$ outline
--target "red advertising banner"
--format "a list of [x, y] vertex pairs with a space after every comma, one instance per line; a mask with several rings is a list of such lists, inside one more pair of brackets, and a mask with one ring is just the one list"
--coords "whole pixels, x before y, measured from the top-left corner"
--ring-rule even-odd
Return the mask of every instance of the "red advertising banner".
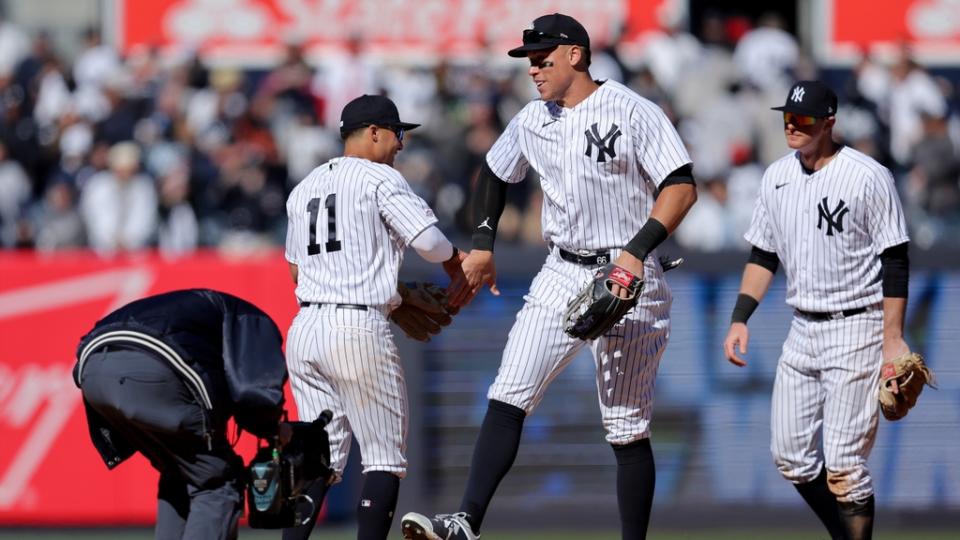
[[138, 45], [197, 50], [208, 58], [251, 64], [278, 59], [285, 42], [302, 42], [311, 53], [322, 54], [324, 49], [342, 47], [349, 39], [360, 38], [372, 54], [406, 55], [417, 54], [430, 56], [468, 54], [481, 51], [487, 46], [500, 51], [516, 46], [522, 29], [528, 28], [535, 17], [555, 11], [570, 14], [583, 23], [595, 43], [607, 42], [622, 30], [625, 41], [636, 41], [643, 32], [656, 29], [659, 21], [677, 9], [678, 3], [667, 0], [553, 0], [543, 1], [483, 0], [117, 0], [114, 16], [118, 46], [125, 52]]
[[[253, 258], [233, 259], [206, 252], [187, 259], [168, 260], [152, 255], [106, 260], [84, 253], [50, 256], [0, 251], [0, 437], [4, 442], [0, 447], [0, 525], [55, 524], [151, 524], [155, 518], [157, 474], [140, 455], [109, 472], [90, 442], [79, 392], [71, 376], [78, 341], [100, 317], [129, 301], [158, 292], [197, 287], [215, 288], [245, 298], [269, 313], [284, 332], [297, 310], [289, 270], [281, 252], [273, 251]], [[246, 435], [237, 450], [246, 457], [251, 456], [254, 440]], [[288, 409], [295, 418], [295, 407], [288, 394]]]
[[815, 33], [815, 45], [820, 51], [820, 60], [830, 63], [840, 60], [852, 60], [860, 51], [868, 50], [885, 55], [893, 54], [901, 44], [908, 44], [913, 54], [922, 61], [929, 63], [960, 64], [960, 0], [886, 0], [879, 2], [872, 0], [824, 0], [820, 3], [825, 12], [823, 17], [813, 16]]

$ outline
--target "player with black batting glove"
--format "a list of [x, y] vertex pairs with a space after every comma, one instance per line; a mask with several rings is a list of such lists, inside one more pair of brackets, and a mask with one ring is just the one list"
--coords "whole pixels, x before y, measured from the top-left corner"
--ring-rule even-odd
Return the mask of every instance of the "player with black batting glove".
[[567, 15], [553, 14], [537, 18], [523, 34], [523, 45], [510, 51], [510, 56], [529, 59], [528, 72], [541, 96], [515, 116], [487, 155], [473, 196], [474, 246], [462, 266], [474, 294], [486, 285], [497, 295], [493, 245], [508, 185], [522, 181], [530, 168], [538, 172], [544, 196], [543, 233], [551, 248], [541, 272], [536, 276], [507, 341], [498, 375], [488, 392], [489, 406], [475, 447], [467, 487], [458, 512], [431, 517], [411, 512], [401, 519], [404, 539], [475, 540], [500, 480], [509, 472], [517, 451], [525, 417], [537, 407], [549, 384], [585, 346], [593, 352], [603, 424], [617, 461], [617, 494], [624, 540], [645, 538], [653, 498], [655, 471], [649, 436], [655, 374], [669, 336], [671, 296], [655, 249], [677, 226], [696, 199], [691, 162], [676, 130], [660, 108], [615, 81], [596, 82], [589, 76], [590, 39], [583, 25]]

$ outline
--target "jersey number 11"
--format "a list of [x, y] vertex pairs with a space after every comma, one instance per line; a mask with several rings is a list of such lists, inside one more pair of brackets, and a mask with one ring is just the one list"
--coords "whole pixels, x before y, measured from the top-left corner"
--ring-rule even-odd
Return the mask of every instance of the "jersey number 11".
[[[324, 205], [327, 211], [327, 223], [328, 227], [327, 236], [327, 241], [324, 245], [325, 251], [329, 253], [341, 250], [341, 243], [336, 238], [336, 193], [327, 195]], [[308, 202], [307, 209], [309, 213], [309, 232], [308, 255], [316, 255], [321, 253], [320, 246], [317, 242], [316, 236], [320, 205], [320, 198], [313, 198]]]

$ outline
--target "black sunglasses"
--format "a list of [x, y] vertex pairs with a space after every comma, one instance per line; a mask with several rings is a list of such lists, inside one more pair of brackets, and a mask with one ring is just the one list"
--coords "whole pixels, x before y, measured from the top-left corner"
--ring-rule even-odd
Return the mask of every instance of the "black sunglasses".
[[525, 29], [522, 34], [522, 40], [524, 44], [533, 44], [540, 43], [545, 39], [561, 41], [569, 41], [569, 38], [565, 36], [543, 32], [532, 29]]
[[404, 128], [400, 127], [392, 126], [385, 126], [377, 124], [365, 124], [366, 127], [372, 126], [376, 126], [383, 129], [387, 129], [395, 133], [398, 140], [398, 142], [402, 142], [404, 137], [405, 132]]

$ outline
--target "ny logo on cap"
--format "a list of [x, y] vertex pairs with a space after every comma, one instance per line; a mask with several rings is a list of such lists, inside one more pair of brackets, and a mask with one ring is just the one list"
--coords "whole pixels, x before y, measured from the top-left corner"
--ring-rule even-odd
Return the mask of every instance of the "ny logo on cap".
[[802, 102], [805, 91], [804, 87], [799, 86], [794, 89], [791, 97], [792, 101], [799, 103]]

